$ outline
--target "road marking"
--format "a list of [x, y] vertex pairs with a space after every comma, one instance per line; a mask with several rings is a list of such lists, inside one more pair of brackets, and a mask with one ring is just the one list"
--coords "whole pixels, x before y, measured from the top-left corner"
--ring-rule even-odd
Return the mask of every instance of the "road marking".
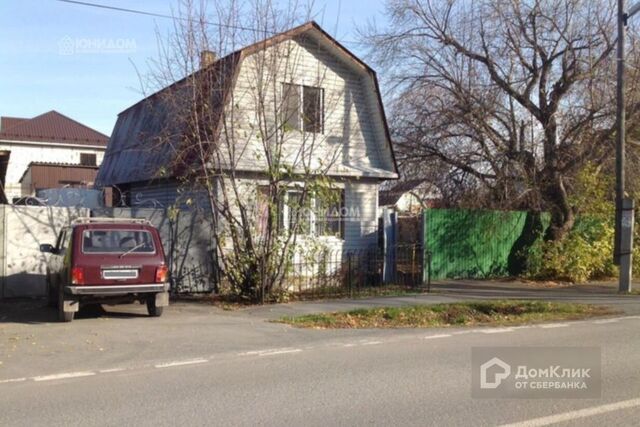
[[565, 323], [552, 323], [548, 324], [544, 324], [538, 326], [543, 329], [558, 328], [571, 326], [569, 324]]
[[47, 381], [63, 379], [83, 377], [92, 376], [97, 374], [95, 372], [87, 371], [82, 372], [74, 372], [55, 374], [51, 375], [39, 376], [33, 377], [33, 380], [37, 382], [42, 381]]
[[209, 361], [206, 359], [193, 359], [191, 360], [176, 361], [159, 364], [154, 365], [155, 368], [165, 368], [179, 366], [198, 364], [205, 363]]
[[283, 354], [296, 353], [304, 351], [301, 349], [282, 349], [284, 350], [279, 350], [268, 352], [264, 352], [259, 354], [259, 356], [267, 356]]
[[21, 378], [16, 378], [10, 379], [0, 380], [0, 384], [9, 383], [22, 382], [27, 380], [26, 376]]
[[120, 372], [125, 370], [125, 368], [112, 368], [110, 369], [105, 369], [97, 371], [100, 373], [109, 373]]
[[502, 333], [511, 332], [514, 330], [511, 328], [494, 328], [492, 329], [480, 330], [480, 332], [487, 334], [491, 334]]
[[361, 345], [376, 345], [384, 343], [381, 341], [364, 341], [366, 342], [362, 342]]
[[283, 348], [279, 349], [271, 349], [251, 351], [243, 352], [237, 354], [240, 356], [268, 356], [273, 355], [293, 353], [302, 352], [302, 349], [294, 348]]
[[450, 337], [453, 335], [449, 334], [435, 334], [437, 335], [426, 336], [422, 338], [426, 340], [432, 339], [434, 339]]
[[610, 319], [607, 319], [597, 320], [592, 323], [596, 324], [603, 324], [616, 323], [620, 321], [622, 319], [618, 318], [614, 318]]
[[640, 406], [640, 398], [637, 398], [629, 400], [593, 407], [572, 411], [544, 417], [536, 418], [515, 423], [502, 425], [502, 427], [525, 427], [544, 426], [588, 417], [629, 408]]

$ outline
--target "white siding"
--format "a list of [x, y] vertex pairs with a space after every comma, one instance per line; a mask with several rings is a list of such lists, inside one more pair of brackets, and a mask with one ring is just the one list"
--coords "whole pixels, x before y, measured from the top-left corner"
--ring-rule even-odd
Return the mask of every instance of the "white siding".
[[[286, 163], [299, 169], [310, 165], [311, 169], [318, 172], [330, 172], [337, 175], [366, 175], [365, 171], [382, 170], [393, 174], [394, 169], [387, 144], [381, 112], [378, 106], [375, 89], [371, 75], [316, 43], [307, 38], [306, 41], [292, 40], [283, 42], [248, 56], [242, 63], [227, 114], [228, 129], [233, 122], [233, 142], [239, 167], [251, 170], [264, 169], [265, 150], [258, 136], [260, 127], [275, 126], [276, 118], [282, 113], [282, 82], [324, 88], [324, 130], [323, 134], [303, 133], [294, 129], [285, 133], [284, 150]], [[258, 107], [260, 96], [264, 96], [264, 107]]]
[[346, 249], [361, 249], [374, 247], [377, 243], [378, 219], [378, 183], [372, 183], [350, 182], [345, 187], [345, 206], [349, 212], [354, 211], [360, 216], [355, 220], [345, 222], [345, 238], [344, 245]]
[[11, 201], [13, 197], [23, 197], [22, 188], [19, 181], [31, 162], [65, 163], [76, 164], [80, 164], [80, 153], [89, 153], [96, 154], [96, 159], [97, 165], [101, 164], [104, 154], [104, 148], [99, 149], [90, 147], [66, 146], [61, 144], [31, 143], [24, 143], [5, 141], [0, 141], [0, 151], [10, 151], [10, 156], [5, 181], [5, 191], [7, 195], [7, 199]]
[[[331, 249], [355, 250], [375, 247], [377, 243], [378, 219], [378, 182], [369, 182], [349, 181], [344, 184], [345, 209], [354, 216], [346, 221], [344, 227], [344, 240], [333, 237], [314, 237], [315, 242], [321, 242]], [[179, 189], [179, 185], [175, 180], [152, 184], [135, 184], [131, 186], [131, 207], [147, 207], [166, 208], [178, 202], [183, 206], [186, 199], [191, 198], [199, 204], [205, 203], [203, 194], [194, 191], [188, 192]], [[238, 185], [245, 198], [243, 202], [251, 214], [255, 214], [257, 206], [256, 198], [257, 188], [261, 181], [247, 178], [237, 180]], [[299, 241], [304, 243], [304, 238]]]

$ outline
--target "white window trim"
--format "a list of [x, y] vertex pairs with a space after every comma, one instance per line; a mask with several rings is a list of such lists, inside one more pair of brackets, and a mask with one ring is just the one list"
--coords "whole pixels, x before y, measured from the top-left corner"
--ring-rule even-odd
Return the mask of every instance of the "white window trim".
[[[317, 224], [316, 212], [317, 200], [315, 196], [310, 196], [310, 208], [308, 213], [309, 217], [309, 226], [310, 232], [297, 234], [297, 238], [319, 238], [325, 240], [330, 240], [338, 242], [343, 242], [345, 238], [333, 235], [323, 235], [317, 233], [316, 222]], [[288, 231], [290, 230], [289, 225], [289, 216], [291, 211], [291, 207], [289, 204], [289, 193], [302, 192], [302, 188], [290, 187], [285, 190], [282, 216], [283, 228]], [[338, 190], [345, 191], [343, 187], [337, 187]]]

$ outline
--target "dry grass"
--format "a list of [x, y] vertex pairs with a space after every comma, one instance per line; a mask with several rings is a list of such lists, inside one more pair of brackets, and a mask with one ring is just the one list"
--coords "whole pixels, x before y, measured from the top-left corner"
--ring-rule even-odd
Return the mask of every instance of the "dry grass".
[[562, 303], [538, 301], [502, 301], [470, 302], [399, 307], [388, 307], [368, 309], [361, 309], [344, 312], [325, 313], [281, 318], [278, 322], [289, 324], [297, 327], [326, 329], [327, 328], [421, 328], [459, 326], [497, 325], [512, 325], [536, 323], [561, 320], [575, 320], [598, 316], [612, 315], [617, 312], [605, 306], [571, 303]]

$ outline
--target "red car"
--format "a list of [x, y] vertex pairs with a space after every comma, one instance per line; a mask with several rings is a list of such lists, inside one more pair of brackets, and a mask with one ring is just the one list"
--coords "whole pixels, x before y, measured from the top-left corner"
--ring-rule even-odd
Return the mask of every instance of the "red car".
[[169, 274], [159, 232], [145, 219], [81, 218], [75, 221], [69, 226], [62, 229], [54, 246], [47, 244], [41, 245], [40, 250], [51, 254], [47, 270], [47, 281], [50, 306], [57, 306], [60, 320], [66, 322], [72, 321], [81, 304], [118, 304], [138, 301], [146, 304], [150, 316], [161, 316], [164, 306], [168, 306]]

